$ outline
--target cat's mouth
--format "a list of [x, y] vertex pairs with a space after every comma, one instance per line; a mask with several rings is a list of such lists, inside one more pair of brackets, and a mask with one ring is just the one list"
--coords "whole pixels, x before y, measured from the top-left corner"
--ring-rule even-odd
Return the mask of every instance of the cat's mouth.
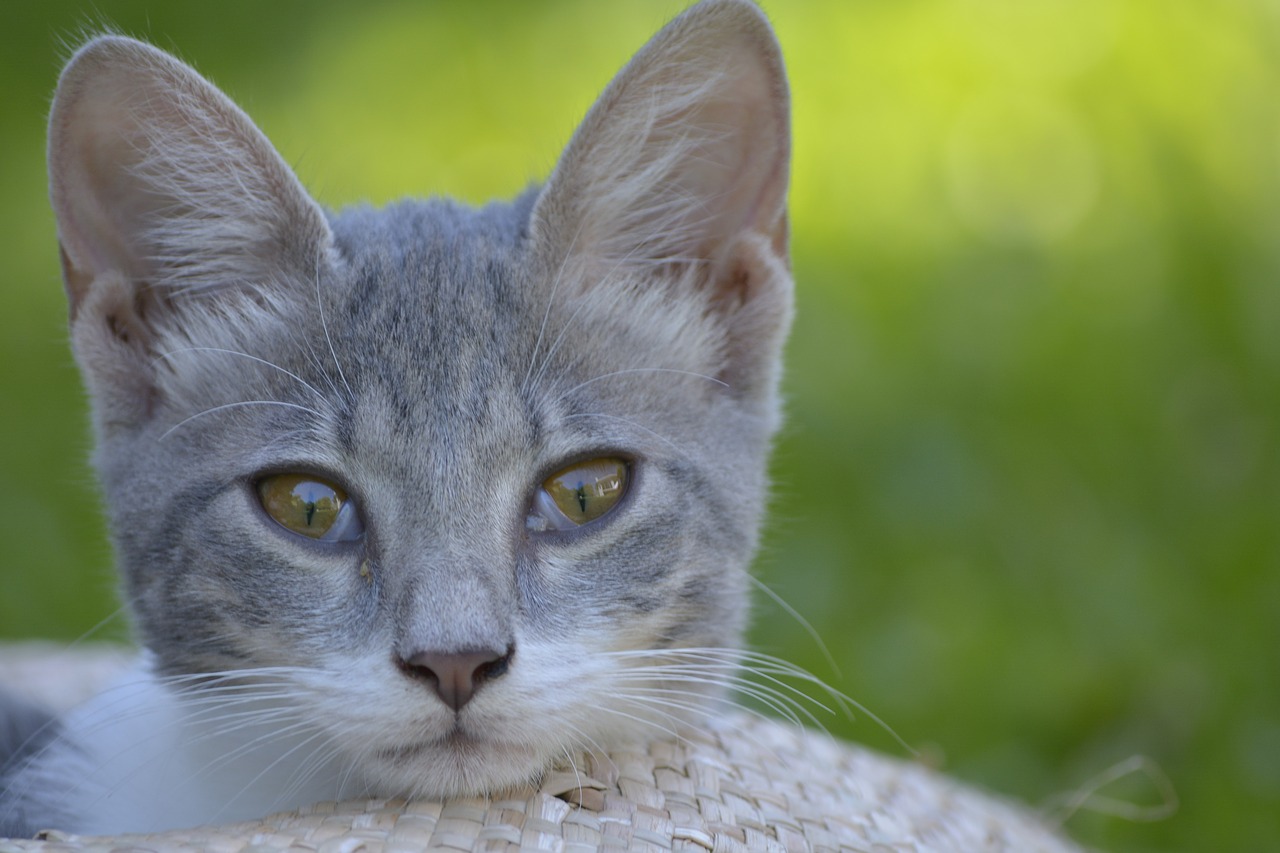
[[439, 738], [383, 748], [377, 752], [377, 757], [389, 763], [401, 765], [421, 760], [423, 756], [438, 758], [442, 755], [454, 756], [460, 762], [493, 754], [495, 751], [508, 752], [515, 748], [492, 740], [480, 738], [469, 733], [459, 726], [456, 726], [445, 735]]
[[544, 771], [548, 760], [535, 747], [476, 736], [459, 727], [441, 737], [380, 748], [372, 754], [375, 766], [366, 768], [378, 782], [375, 788], [390, 796], [424, 796], [442, 797], [479, 794], [531, 783]]

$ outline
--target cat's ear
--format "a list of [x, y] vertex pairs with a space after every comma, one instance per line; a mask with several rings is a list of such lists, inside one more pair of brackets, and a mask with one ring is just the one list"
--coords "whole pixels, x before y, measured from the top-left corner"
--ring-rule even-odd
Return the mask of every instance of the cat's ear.
[[[560, 255], [591, 267], [583, 282], [612, 277], [621, 268], [696, 269], [698, 286], [707, 289], [720, 313], [730, 319], [737, 344], [760, 350], [762, 363], [774, 359], [790, 315], [790, 278], [788, 273], [786, 199], [790, 151], [788, 90], [779, 47], [765, 16], [747, 0], [707, 0], [677, 17], [644, 46], [603, 92], [568, 145], [535, 207], [532, 223], [534, 239], [551, 244]], [[749, 360], [756, 353], [736, 353], [736, 357]]]
[[[213, 303], [253, 299], [284, 279], [311, 278], [332, 240], [325, 216], [259, 130], [238, 107], [191, 68], [149, 45], [121, 36], [101, 36], [86, 43], [72, 58], [61, 75], [50, 115], [48, 155], [51, 200], [56, 216], [74, 343], [90, 383], [109, 382], [108, 392], [147, 393], [150, 347], [160, 330], [190, 324], [192, 312], [207, 312]], [[126, 407], [142, 401], [119, 400]]]

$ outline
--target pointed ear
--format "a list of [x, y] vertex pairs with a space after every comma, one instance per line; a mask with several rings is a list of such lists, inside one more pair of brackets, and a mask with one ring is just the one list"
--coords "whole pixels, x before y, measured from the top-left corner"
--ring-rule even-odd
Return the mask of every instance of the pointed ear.
[[182, 327], [185, 312], [200, 310], [191, 295], [249, 299], [282, 279], [311, 278], [332, 240], [325, 217], [266, 139], [241, 110], [191, 68], [149, 45], [117, 35], [93, 38], [72, 57], [60, 79], [50, 116], [48, 154], [51, 200], [55, 211], [75, 346], [92, 387], [96, 378], [118, 379], [136, 391], [147, 385], [143, 358], [160, 329]]
[[95, 278], [113, 272], [153, 287], [190, 291], [258, 283], [282, 270], [305, 272], [314, 267], [330, 238], [324, 215], [256, 126], [238, 107], [191, 68], [149, 45], [117, 35], [92, 39], [74, 55], [61, 76], [51, 111], [48, 154], [51, 197], [57, 220], [73, 317]]
[[552, 255], [585, 265], [584, 287], [625, 267], [696, 273], [693, 277], [728, 318], [740, 344], [770, 351], [764, 358], [775, 356], [789, 319], [790, 293], [787, 253], [786, 197], [790, 151], [788, 90], [779, 46], [763, 13], [747, 0], [706, 0], [672, 21], [638, 52], [601, 95], [570, 142], [534, 208], [532, 235], [551, 247]]
[[692, 258], [715, 260], [744, 230], [767, 236], [779, 255], [786, 250], [785, 199], [789, 158], [789, 97], [779, 48], [764, 14], [746, 0], [713, 0], [697, 5], [671, 22], [637, 53], [600, 96], [567, 147], [536, 207], [535, 224], [567, 233], [577, 252], [590, 252], [608, 259], [646, 261]]

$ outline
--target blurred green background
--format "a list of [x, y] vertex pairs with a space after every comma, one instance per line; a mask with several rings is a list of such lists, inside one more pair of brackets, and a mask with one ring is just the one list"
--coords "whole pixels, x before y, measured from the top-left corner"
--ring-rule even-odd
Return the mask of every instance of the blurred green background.
[[[776, 0], [768, 5], [788, 58], [794, 93], [795, 155], [792, 213], [799, 305], [788, 370], [789, 423], [777, 449], [774, 511], [757, 575], [810, 621], [840, 665], [838, 675], [794, 618], [762, 599], [754, 644], [805, 666], [862, 702], [946, 771], [1039, 804], [1136, 755], [1150, 756], [1174, 783], [1182, 803], [1171, 819], [1143, 824], [1085, 810], [1066, 825], [1081, 842], [1112, 850], [1263, 850], [1280, 844], [1280, 115], [1280, 5], [1272, 0]], [[0, 5], [0, 539], [7, 552], [0, 586], [0, 638], [77, 638], [114, 611], [110, 562], [89, 469], [86, 409], [66, 343], [54, 229], [45, 194], [42, 124], [66, 40], [106, 23], [181, 53], [246, 107], [325, 204], [443, 193], [482, 203], [544, 177], [580, 116], [617, 68], [681, 4], [674, 2], [255, 2], [187, 3], [46, 0]], [[830, 730], [902, 756], [902, 748], [865, 717], [822, 719]], [[1103, 791], [1139, 806], [1160, 802], [1155, 785], [1130, 778]], [[125, 636], [118, 618], [97, 636]]]

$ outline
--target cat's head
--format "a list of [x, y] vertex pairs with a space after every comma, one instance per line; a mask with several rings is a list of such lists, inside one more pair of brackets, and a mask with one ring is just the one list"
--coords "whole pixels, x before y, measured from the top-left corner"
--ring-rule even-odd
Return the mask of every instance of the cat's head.
[[440, 200], [328, 213], [316, 204], [247, 116], [190, 68], [148, 45], [110, 35], [86, 43], [64, 70], [50, 118], [49, 164], [76, 355], [94, 403], [97, 453], [129, 606], [163, 676], [211, 675], [204, 688], [255, 683], [350, 760], [376, 790], [440, 795], [493, 789], [529, 779], [566, 750], [667, 730], [716, 703], [746, 621], [748, 574], [764, 500], [767, 450], [778, 420], [778, 362], [791, 311], [785, 207], [789, 153], [787, 89], [777, 44], [763, 15], [746, 1], [711, 0], [678, 17], [642, 49], [599, 98], [542, 189], [477, 210]]

